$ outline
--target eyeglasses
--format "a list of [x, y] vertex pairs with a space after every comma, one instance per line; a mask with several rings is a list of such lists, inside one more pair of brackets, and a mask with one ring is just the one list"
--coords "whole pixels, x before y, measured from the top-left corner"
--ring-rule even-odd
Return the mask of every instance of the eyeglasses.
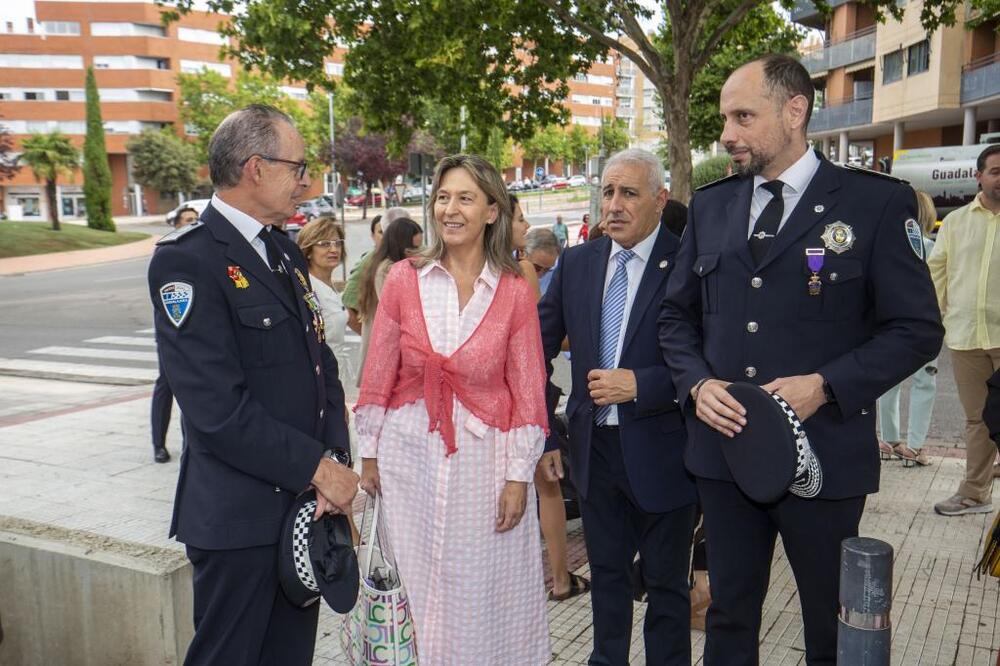
[[325, 240], [317, 241], [314, 245], [320, 248], [327, 249], [333, 247], [343, 247], [344, 241], [342, 240], [337, 239], [335, 240]]
[[[296, 177], [299, 181], [303, 178], [306, 172], [308, 165], [307, 161], [293, 161], [260, 154], [255, 156], [267, 161], [283, 163], [297, 167], [296, 173]], [[242, 166], [255, 155], [251, 155], [240, 165]]]

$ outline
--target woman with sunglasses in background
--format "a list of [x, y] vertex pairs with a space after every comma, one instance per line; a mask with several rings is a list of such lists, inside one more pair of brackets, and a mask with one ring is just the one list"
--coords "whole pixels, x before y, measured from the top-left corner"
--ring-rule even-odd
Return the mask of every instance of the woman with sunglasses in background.
[[326, 342], [334, 351], [336, 346], [344, 343], [348, 313], [339, 294], [333, 287], [333, 271], [346, 260], [346, 253], [344, 232], [331, 216], [320, 216], [306, 224], [298, 235], [297, 242], [308, 263], [311, 284], [318, 300], [325, 327]]

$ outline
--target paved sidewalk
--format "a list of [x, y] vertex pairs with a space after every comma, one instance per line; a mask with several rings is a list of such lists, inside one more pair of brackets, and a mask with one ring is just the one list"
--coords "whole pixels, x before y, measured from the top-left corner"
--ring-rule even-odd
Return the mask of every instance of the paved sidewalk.
[[151, 255], [158, 237], [153, 236], [142, 240], [108, 247], [14, 257], [0, 259], [0, 276], [12, 275], [68, 268], [133, 259]]
[[[56, 382], [66, 396], [43, 411], [23, 404], [0, 415], [0, 527], [5, 517], [88, 531], [127, 543], [181, 551], [180, 545], [166, 538], [177, 470], [177, 459], [166, 465], [152, 464], [149, 437], [149, 389], [104, 389], [90, 396], [92, 387]], [[869, 499], [861, 533], [888, 541], [896, 550], [893, 594], [893, 665], [993, 665], [1000, 647], [998, 620], [998, 585], [995, 579], [976, 580], [971, 571], [992, 515], [945, 518], [933, 514], [932, 503], [951, 494], [963, 473], [964, 460], [938, 457], [929, 468], [903, 468], [899, 462], [884, 463], [881, 492]], [[761, 663], [768, 665], [805, 664], [798, 602], [790, 570], [780, 548], [776, 555], [763, 621]], [[548, 606], [554, 665], [586, 664], [591, 638], [589, 595]], [[343, 664], [337, 636], [337, 618], [326, 610], [321, 619], [315, 664]], [[570, 522], [571, 568], [587, 576], [579, 521]], [[636, 605], [632, 664], [643, 664], [641, 632], [642, 603]], [[695, 662], [701, 664], [704, 634], [693, 632]], [[180, 447], [176, 413], [168, 446], [176, 455]], [[88, 398], [84, 405], [70, 406], [73, 390]], [[44, 394], [44, 382], [25, 387], [36, 394]], [[0, 388], [7, 396], [18, 379]], [[1000, 507], [1000, 492], [994, 499]]]

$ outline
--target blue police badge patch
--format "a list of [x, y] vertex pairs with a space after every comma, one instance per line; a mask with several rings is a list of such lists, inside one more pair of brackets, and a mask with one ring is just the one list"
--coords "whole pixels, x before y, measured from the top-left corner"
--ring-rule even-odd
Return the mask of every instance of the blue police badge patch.
[[909, 217], [904, 224], [908, 240], [911, 248], [919, 259], [924, 260], [924, 246], [922, 233], [919, 225], [915, 219]]
[[159, 294], [167, 317], [176, 328], [180, 328], [190, 313], [192, 308], [194, 297], [194, 289], [192, 285], [184, 282], [170, 282], [160, 287]]

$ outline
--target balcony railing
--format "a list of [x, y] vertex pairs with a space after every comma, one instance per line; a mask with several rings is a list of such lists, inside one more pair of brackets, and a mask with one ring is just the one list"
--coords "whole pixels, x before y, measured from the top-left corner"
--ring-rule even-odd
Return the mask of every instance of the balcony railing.
[[871, 124], [872, 118], [872, 98], [868, 98], [839, 100], [835, 103], [829, 103], [826, 107], [815, 110], [809, 124], [808, 130], [809, 134]]
[[616, 117], [621, 118], [635, 118], [635, 109], [628, 107], [618, 107], [615, 113]]
[[804, 53], [801, 60], [810, 74], [816, 74], [828, 70], [846, 66], [874, 58], [876, 41], [876, 26], [869, 27], [852, 33], [845, 38], [836, 42], [826, 42], [823, 46], [814, 48]]
[[971, 62], [964, 66], [962, 72], [961, 95], [960, 99], [962, 104], [993, 96], [1000, 95], [1000, 51]]

